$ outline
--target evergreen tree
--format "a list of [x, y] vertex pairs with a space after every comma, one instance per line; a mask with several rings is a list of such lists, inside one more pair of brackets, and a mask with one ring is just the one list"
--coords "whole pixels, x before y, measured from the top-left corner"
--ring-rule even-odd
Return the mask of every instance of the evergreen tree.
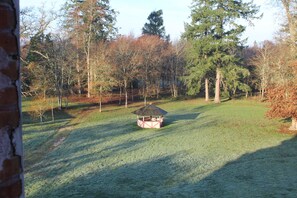
[[144, 26], [142, 29], [142, 34], [155, 35], [156, 35], [162, 38], [169, 40], [169, 35], [166, 36], [164, 24], [163, 26], [163, 11], [161, 10], [157, 10], [159, 11], [155, 11], [151, 12], [147, 19], [148, 19], [149, 22], [147, 24], [146, 22]]
[[[193, 86], [197, 86], [192, 82], [206, 76], [211, 71], [216, 71], [216, 77], [215, 102], [220, 103], [220, 85], [222, 78], [222, 70], [227, 66], [231, 66], [235, 67], [240, 65], [240, 60], [237, 56], [236, 51], [243, 46], [245, 40], [241, 40], [240, 37], [245, 30], [244, 26], [237, 23], [238, 19], [244, 19], [249, 20], [258, 17], [254, 16], [258, 13], [259, 9], [251, 2], [245, 3], [241, 0], [233, 1], [235, 0], [219, 0], [215, 1], [211, 0], [193, 0], [191, 15], [192, 20], [190, 24], [186, 24], [184, 36], [190, 44], [188, 60], [188, 76], [185, 77], [187, 84], [189, 88], [193, 89]], [[198, 88], [193, 90], [197, 92]]]
[[43, 33], [35, 35], [30, 38], [30, 45], [26, 59], [26, 62], [42, 62], [43, 60], [43, 58], [38, 54], [35, 52], [44, 53], [45, 53], [45, 46], [50, 36], [51, 35], [46, 35]]
[[66, 16], [65, 21], [65, 26], [68, 30], [69, 35], [73, 36], [73, 37], [77, 35], [82, 36], [90, 36], [92, 40], [107, 40], [115, 37], [117, 33], [117, 29], [115, 28], [116, 16], [116, 11], [111, 8], [109, 4], [109, 0], [69, 0], [65, 5]]

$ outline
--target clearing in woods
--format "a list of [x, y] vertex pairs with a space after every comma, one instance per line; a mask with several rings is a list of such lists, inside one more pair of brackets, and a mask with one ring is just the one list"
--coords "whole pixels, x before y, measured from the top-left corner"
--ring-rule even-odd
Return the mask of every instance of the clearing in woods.
[[26, 113], [26, 106], [31, 103], [25, 100], [24, 107], [25, 183], [26, 197], [156, 197], [294, 197], [297, 193], [297, 157], [296, 153], [297, 139], [294, 135], [277, 133], [283, 121], [266, 119], [264, 115], [267, 110], [264, 104], [249, 100], [228, 101], [218, 105], [204, 103], [202, 100], [186, 100], [182, 101], [159, 101], [155, 104], [169, 112], [165, 118], [165, 126], [160, 129], [142, 129], [136, 126], [136, 115], [129, 113], [140, 107], [141, 103], [136, 104], [127, 109], [119, 106], [111, 106], [105, 107], [102, 113], [95, 109], [82, 104], [73, 104], [69, 110], [61, 112], [56, 116], [56, 122], [32, 123]]

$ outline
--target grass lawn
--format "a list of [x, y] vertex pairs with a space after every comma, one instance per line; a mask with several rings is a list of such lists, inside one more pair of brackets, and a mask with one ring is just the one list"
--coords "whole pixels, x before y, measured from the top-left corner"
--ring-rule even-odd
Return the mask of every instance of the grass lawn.
[[[161, 101], [157, 105], [169, 112], [165, 119], [165, 127], [158, 129], [141, 129], [136, 126], [136, 116], [130, 113], [142, 104], [126, 109], [117, 106], [104, 108], [105, 112], [99, 113], [97, 109], [90, 110], [86, 113], [77, 111], [70, 117], [62, 118], [56, 123], [47, 122], [43, 125], [24, 123], [24, 141], [27, 164], [25, 178], [26, 197], [33, 197], [149, 197], [296, 197], [297, 191], [297, 137], [290, 135], [277, 133], [280, 121], [266, 119], [264, 115], [266, 111], [264, 104], [253, 101], [229, 101], [218, 105], [206, 104], [201, 100], [187, 100], [175, 102]], [[57, 140], [59, 144], [52, 146]]]

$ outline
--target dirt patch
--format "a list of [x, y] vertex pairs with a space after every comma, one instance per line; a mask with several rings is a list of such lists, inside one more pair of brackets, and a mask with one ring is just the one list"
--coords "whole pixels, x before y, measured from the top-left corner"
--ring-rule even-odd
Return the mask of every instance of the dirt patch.
[[67, 137], [62, 137], [60, 138], [54, 142], [52, 150], [53, 149], [55, 149], [56, 148], [63, 143], [63, 142], [66, 138]]
[[75, 129], [75, 126], [79, 124], [83, 118], [86, 118], [88, 114], [94, 111], [94, 108], [96, 111], [96, 108], [91, 107], [84, 109], [80, 111], [79, 116], [75, 118], [69, 123], [62, 127], [57, 131], [57, 135], [61, 137], [57, 137], [57, 138], [53, 144], [51, 150], [53, 150], [61, 145], [67, 137], [71, 131]]

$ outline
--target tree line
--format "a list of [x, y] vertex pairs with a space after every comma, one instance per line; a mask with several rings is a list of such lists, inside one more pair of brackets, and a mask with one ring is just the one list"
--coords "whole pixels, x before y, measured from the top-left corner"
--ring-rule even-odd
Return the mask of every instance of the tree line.
[[[148, 22], [144, 24], [141, 36], [137, 37], [130, 35], [119, 35], [115, 25], [117, 12], [111, 8], [108, 0], [68, 0], [60, 12], [47, 11], [42, 7], [37, 12], [30, 8], [21, 10], [22, 80], [22, 94], [43, 98], [57, 97], [58, 107], [62, 109], [62, 102], [72, 95], [86, 95], [86, 97], [97, 97], [101, 112], [103, 98], [115, 92], [124, 98], [124, 106], [128, 107], [128, 101], [133, 101], [136, 93], [142, 98], [145, 104], [151, 98], [159, 98], [161, 94], [167, 93], [175, 98], [181, 95], [204, 95], [207, 102], [213, 96], [216, 103], [220, 103], [222, 97], [232, 98], [239, 94], [247, 96], [259, 92], [262, 100], [268, 99], [272, 104], [269, 116], [292, 117], [292, 128], [297, 128], [296, 123], [297, 112], [296, 105], [296, 27], [295, 16], [296, 2], [292, 0], [282, 0], [279, 5], [284, 11], [286, 19], [277, 39], [256, 44], [248, 48], [241, 36], [246, 27], [237, 21], [241, 19], [251, 22], [260, 18], [259, 8], [251, 2], [242, 1], [220, 0], [215, 1], [205, 0], [193, 0], [191, 8], [191, 22], [185, 25], [185, 30], [179, 41], [171, 41], [165, 30], [162, 10], [153, 11], [148, 17]], [[51, 31], [50, 27], [56, 21], [60, 21], [59, 31]], [[286, 113], [282, 110], [286, 104]]]

